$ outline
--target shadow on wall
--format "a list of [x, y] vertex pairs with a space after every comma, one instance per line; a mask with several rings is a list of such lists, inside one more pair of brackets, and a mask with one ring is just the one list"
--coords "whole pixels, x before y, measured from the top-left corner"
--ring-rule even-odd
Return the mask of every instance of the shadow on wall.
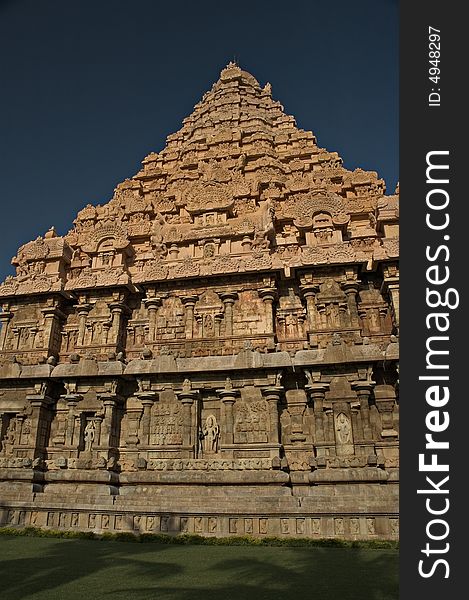
[[393, 550], [319, 548], [170, 546], [151, 544], [73, 540], [55, 540], [36, 538], [0, 538], [2, 565], [1, 583], [3, 600], [100, 599], [110, 597], [116, 600], [218, 600], [225, 598], [232, 600], [294, 599], [331, 600], [342, 598], [349, 600], [395, 600], [398, 596], [398, 553]]

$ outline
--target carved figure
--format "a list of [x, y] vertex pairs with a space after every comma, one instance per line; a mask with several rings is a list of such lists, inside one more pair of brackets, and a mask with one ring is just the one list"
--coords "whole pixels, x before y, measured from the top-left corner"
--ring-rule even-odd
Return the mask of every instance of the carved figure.
[[206, 420], [202, 431], [204, 438], [204, 451], [207, 453], [216, 453], [218, 449], [219, 431], [219, 427], [217, 423], [216, 419], [214, 415], [209, 415]]
[[352, 442], [351, 431], [351, 427], [350, 422], [347, 416], [343, 413], [339, 413], [336, 418], [336, 429], [338, 436], [338, 441], [342, 444], [351, 444]]
[[86, 426], [84, 431], [84, 435], [85, 451], [91, 451], [95, 438], [96, 430], [94, 420], [89, 420]]

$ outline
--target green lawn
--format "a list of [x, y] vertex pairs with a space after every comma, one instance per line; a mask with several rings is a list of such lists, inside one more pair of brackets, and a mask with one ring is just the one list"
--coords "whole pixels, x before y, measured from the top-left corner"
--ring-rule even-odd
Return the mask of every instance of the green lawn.
[[328, 548], [167, 545], [120, 542], [77, 540], [5, 536], [0, 539], [0, 597], [4, 600], [32, 599], [37, 600], [94, 600], [98, 599], [127, 600], [280, 600], [396, 600], [398, 596], [398, 550]]

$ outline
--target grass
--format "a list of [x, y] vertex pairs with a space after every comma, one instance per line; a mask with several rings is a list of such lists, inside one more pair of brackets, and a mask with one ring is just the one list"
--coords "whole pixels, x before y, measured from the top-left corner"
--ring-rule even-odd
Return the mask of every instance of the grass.
[[396, 549], [303, 547], [177, 545], [170, 544], [100, 541], [2, 535], [0, 539], [0, 583], [2, 600], [96, 600], [109, 598], [114, 600], [275, 600], [335, 600], [340, 597], [349, 600], [396, 600], [398, 596], [398, 553]]
[[109, 531], [105, 532], [60, 530], [32, 527], [0, 527], [0, 536], [18, 536], [75, 539], [81, 539], [101, 541], [121, 541], [143, 543], [195, 545], [240, 546], [284, 546], [354, 548], [379, 549], [398, 549], [400, 541], [384, 540], [350, 540], [333, 538], [281, 537], [262, 536], [258, 537], [246, 535], [242, 536], [216, 537], [209, 537], [196, 534], [183, 534], [173, 535], [157, 533], [142, 533], [127, 531]]

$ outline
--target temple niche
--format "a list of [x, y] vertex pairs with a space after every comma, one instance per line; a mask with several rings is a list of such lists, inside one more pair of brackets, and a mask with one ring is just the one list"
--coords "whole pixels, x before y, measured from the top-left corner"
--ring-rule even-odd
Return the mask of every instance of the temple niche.
[[208, 535], [256, 535], [393, 539], [397, 537], [399, 415], [398, 372], [399, 298], [398, 189], [390, 196], [376, 172], [346, 170], [338, 154], [319, 147], [313, 132], [301, 130], [272, 95], [270, 83], [262, 87], [254, 77], [231, 62], [161, 151], [148, 154], [137, 174], [118, 185], [109, 201], [81, 209], [68, 233], [60, 237], [54, 228], [21, 247], [11, 262], [17, 271], [0, 285], [0, 524], [78, 530], [189, 533]]

